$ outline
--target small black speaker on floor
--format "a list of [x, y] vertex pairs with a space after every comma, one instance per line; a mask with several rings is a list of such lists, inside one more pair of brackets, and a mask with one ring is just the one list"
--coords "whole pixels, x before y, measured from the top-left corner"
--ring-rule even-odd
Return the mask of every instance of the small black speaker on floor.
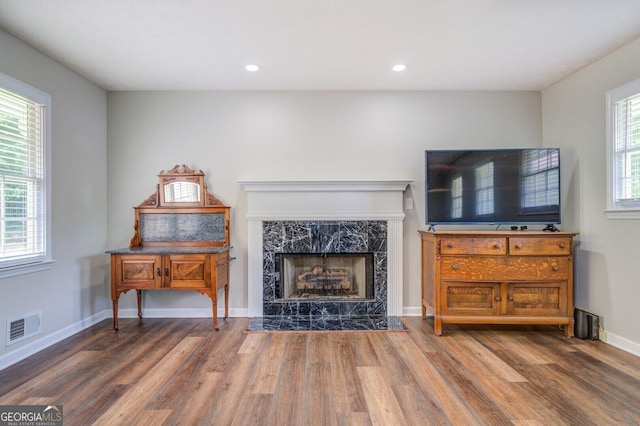
[[574, 332], [576, 338], [583, 339], [599, 340], [599, 317], [596, 315], [578, 308], [574, 309], [574, 317], [575, 321]]

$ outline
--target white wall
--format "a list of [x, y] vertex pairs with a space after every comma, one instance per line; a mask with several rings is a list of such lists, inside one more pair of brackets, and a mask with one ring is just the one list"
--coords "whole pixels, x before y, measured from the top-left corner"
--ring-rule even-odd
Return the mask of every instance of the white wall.
[[542, 98], [544, 145], [562, 147], [563, 194], [568, 195], [563, 216], [565, 226], [580, 232], [580, 244], [576, 259], [575, 305], [599, 315], [611, 343], [640, 354], [640, 310], [638, 306], [640, 299], [640, 288], [638, 264], [640, 260], [640, 220], [608, 220], [605, 215], [606, 201], [605, 124], [605, 95], [607, 91], [640, 78], [640, 38], [543, 91]]
[[[107, 304], [106, 292], [108, 257], [104, 255], [106, 235], [106, 125], [107, 97], [103, 90], [20, 41], [0, 30], [0, 72], [49, 93], [52, 98], [52, 220], [53, 256], [55, 262], [50, 270], [0, 280], [0, 369], [29, 353], [46, 346], [83, 328], [89, 323], [105, 316]], [[42, 334], [6, 347], [6, 320], [36, 310], [42, 310]]]
[[[406, 195], [414, 198], [415, 209], [405, 211], [404, 307], [407, 314], [420, 314], [420, 265], [418, 229], [424, 229], [424, 150], [439, 148], [508, 147], [542, 146], [540, 92], [353, 92], [116, 92], [108, 94], [108, 243], [111, 248], [126, 247], [133, 234], [133, 207], [139, 204], [155, 190], [158, 173], [179, 163], [205, 171], [210, 192], [232, 208], [232, 255], [237, 257], [231, 268], [231, 314], [243, 315], [247, 308], [247, 247], [246, 196], [238, 180], [269, 179], [318, 180], [337, 179], [408, 179], [414, 182]], [[209, 310], [209, 299], [194, 292], [146, 292], [145, 309], [163, 311], [173, 308]], [[120, 297], [120, 307], [123, 313], [133, 313], [135, 295], [130, 292]]]

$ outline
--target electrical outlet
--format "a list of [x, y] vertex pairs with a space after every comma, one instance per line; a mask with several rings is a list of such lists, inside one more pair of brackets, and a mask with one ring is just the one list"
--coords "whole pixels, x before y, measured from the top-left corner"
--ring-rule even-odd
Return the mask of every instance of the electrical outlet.
[[605, 342], [607, 342], [607, 337], [608, 339], [607, 333], [602, 325], [602, 323], [600, 323], [599, 326], [599, 340]]

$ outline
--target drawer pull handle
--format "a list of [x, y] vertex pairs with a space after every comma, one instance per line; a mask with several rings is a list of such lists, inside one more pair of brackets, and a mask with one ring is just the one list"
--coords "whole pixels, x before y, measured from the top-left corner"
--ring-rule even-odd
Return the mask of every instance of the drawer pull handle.
[[559, 266], [557, 265], [552, 265], [552, 267], [553, 271], [557, 271], [559, 270]]
[[157, 269], [157, 274], [159, 277], [162, 276], [161, 269], [159, 266]]
[[452, 268], [454, 271], [458, 271], [460, 269], [460, 265], [458, 263], [454, 263], [452, 266]]
[[498, 249], [502, 248], [500, 247], [502, 246], [498, 243], [495, 243], [493, 246], [493, 248]]
[[449, 248], [453, 248], [453, 244], [451, 243], [447, 243], [446, 247]]
[[165, 268], [165, 276], [168, 277], [170, 275], [169, 268]]
[[501, 297], [499, 296], [495, 296], [495, 301], [501, 301]]
[[522, 248], [521, 243], [520, 245], [519, 243], [515, 245], [516, 250], [517, 249], [521, 249]]
[[563, 249], [566, 247], [564, 243], [560, 243], [559, 246], [562, 250]]

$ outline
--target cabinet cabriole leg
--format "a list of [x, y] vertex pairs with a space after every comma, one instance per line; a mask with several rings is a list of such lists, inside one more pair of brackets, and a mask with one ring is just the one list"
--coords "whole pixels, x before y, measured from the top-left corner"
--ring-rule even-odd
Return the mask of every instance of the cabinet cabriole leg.
[[142, 291], [140, 290], [136, 290], [137, 296], [137, 300], [138, 316], [141, 320], [143, 318], [142, 313], [142, 304], [141, 299]]
[[117, 299], [114, 299], [113, 302], [113, 327], [116, 332], [118, 331], [118, 303]]
[[225, 301], [225, 314], [224, 319], [226, 320], [228, 317], [229, 296], [229, 286], [227, 283], [224, 287]]
[[217, 301], [213, 299], [212, 298], [212, 303], [213, 323], [213, 329], [217, 331], [219, 331], [217, 315]]

